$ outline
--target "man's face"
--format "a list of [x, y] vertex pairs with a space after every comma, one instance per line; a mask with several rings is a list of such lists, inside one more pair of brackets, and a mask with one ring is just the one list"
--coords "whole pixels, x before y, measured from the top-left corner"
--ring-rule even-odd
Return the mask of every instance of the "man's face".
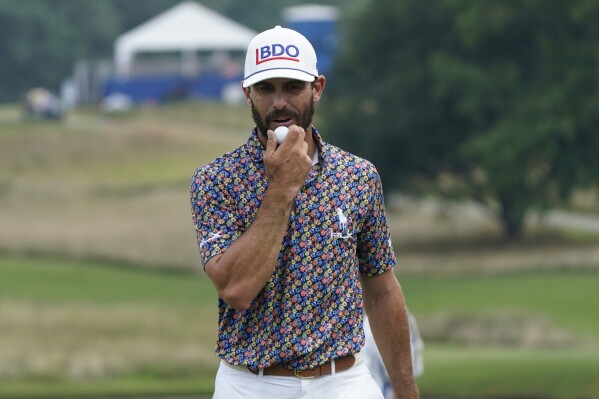
[[289, 126], [295, 124], [307, 130], [311, 125], [314, 113], [313, 83], [298, 80], [279, 78], [275, 78], [259, 82], [250, 87], [246, 93], [251, 108], [252, 116], [260, 134], [265, 138], [267, 129], [274, 129], [279, 126]]

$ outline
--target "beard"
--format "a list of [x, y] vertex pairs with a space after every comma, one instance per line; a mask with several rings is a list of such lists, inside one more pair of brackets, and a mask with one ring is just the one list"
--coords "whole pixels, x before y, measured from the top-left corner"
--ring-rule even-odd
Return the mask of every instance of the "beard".
[[263, 117], [256, 109], [252, 100], [250, 98], [252, 117], [258, 130], [258, 134], [267, 139], [266, 133], [273, 120], [278, 119], [296, 119], [298, 126], [299, 126], [306, 130], [311, 126], [315, 110], [314, 99], [310, 97], [310, 101], [307, 107], [301, 112], [296, 112], [286, 109], [277, 109], [267, 114]]

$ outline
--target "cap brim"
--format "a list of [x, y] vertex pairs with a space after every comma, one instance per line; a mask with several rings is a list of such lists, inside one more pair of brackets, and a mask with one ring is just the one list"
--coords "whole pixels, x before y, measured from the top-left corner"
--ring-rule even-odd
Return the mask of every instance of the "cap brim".
[[284, 68], [276, 68], [257, 72], [243, 80], [242, 86], [246, 88], [254, 84], [267, 79], [276, 78], [284, 78], [295, 79], [310, 82], [314, 81], [316, 78], [316, 76], [306, 72], [300, 70]]

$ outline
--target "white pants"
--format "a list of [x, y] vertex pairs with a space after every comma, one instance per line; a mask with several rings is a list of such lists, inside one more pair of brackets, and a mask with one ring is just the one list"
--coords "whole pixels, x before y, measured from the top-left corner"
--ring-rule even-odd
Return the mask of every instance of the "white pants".
[[373, 379], [364, 363], [356, 365], [345, 371], [329, 375], [307, 379], [295, 377], [267, 376], [256, 375], [248, 371], [242, 371], [231, 367], [221, 362], [216, 377], [214, 399], [361, 399], [383, 399], [383, 396], [377, 384]]

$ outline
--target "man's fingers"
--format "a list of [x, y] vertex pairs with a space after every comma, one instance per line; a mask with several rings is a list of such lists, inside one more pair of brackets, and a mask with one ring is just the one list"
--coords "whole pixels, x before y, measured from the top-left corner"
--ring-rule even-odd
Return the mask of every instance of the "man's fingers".
[[299, 143], [305, 140], [305, 131], [301, 128], [295, 125], [292, 125], [289, 130], [288, 137], [289, 141], [293, 143]]
[[277, 144], [277, 140], [276, 136], [273, 131], [269, 129], [268, 131], [267, 129], [267, 134], [268, 138], [266, 146], [265, 155], [271, 155], [276, 150]]

